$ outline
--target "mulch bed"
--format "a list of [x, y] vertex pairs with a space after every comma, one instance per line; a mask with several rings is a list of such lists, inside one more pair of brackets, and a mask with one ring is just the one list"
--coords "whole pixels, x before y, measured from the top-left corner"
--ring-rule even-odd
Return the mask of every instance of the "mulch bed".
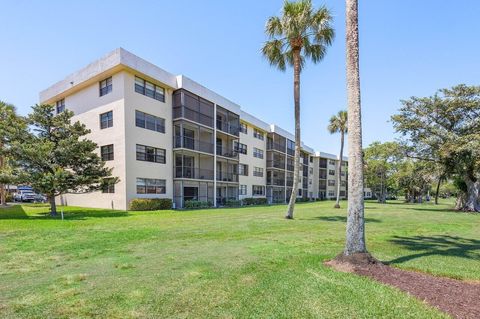
[[352, 263], [351, 260], [343, 260], [340, 256], [335, 259], [325, 264], [343, 272], [351, 272], [372, 278], [380, 282], [397, 288], [456, 318], [480, 318], [480, 284], [473, 283], [442, 277], [438, 277], [423, 273], [403, 270], [386, 265], [377, 261], [370, 257], [362, 257], [360, 262]]

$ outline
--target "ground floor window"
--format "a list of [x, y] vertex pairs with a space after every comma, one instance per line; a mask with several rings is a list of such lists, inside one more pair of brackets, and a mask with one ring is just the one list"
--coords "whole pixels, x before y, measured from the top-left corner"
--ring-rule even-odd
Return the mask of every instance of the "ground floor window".
[[166, 192], [166, 181], [163, 179], [136, 178], [136, 184], [137, 194], [165, 194]]
[[239, 195], [247, 195], [247, 185], [240, 185], [239, 188]]
[[265, 195], [265, 187], [260, 185], [253, 185], [252, 188], [252, 195], [255, 196], [261, 196]]
[[335, 195], [335, 191], [331, 191], [333, 190], [329, 191], [328, 192], [328, 196], [330, 197], [334, 197]]

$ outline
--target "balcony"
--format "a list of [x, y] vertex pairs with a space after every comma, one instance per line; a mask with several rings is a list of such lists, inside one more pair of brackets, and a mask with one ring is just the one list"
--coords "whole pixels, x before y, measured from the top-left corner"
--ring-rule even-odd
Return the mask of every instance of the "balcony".
[[190, 167], [182, 166], [177, 166], [174, 168], [175, 174], [175, 178], [195, 179], [204, 180], [213, 180], [214, 178], [214, 171], [212, 170], [207, 169]]
[[219, 156], [225, 157], [230, 159], [234, 159], [238, 160], [239, 156], [239, 153], [232, 148], [234, 147], [227, 147], [219, 145], [217, 145], [216, 148], [216, 154]]
[[194, 122], [202, 124], [206, 126], [214, 128], [213, 127], [213, 119], [210, 115], [203, 114], [197, 111], [192, 110], [186, 107], [174, 107], [173, 110], [173, 119], [184, 118]]
[[217, 119], [216, 124], [217, 129], [221, 131], [235, 136], [239, 136], [240, 128], [238, 124], [236, 123], [229, 123], [224, 121], [218, 120]]
[[278, 161], [272, 160], [267, 160], [267, 168], [272, 168], [285, 169], [285, 162]]
[[195, 139], [190, 137], [182, 136], [174, 136], [174, 148], [184, 148], [188, 149], [202, 152], [206, 153], [213, 154], [214, 147], [213, 143], [207, 141]]
[[287, 187], [293, 187], [293, 179], [287, 179], [286, 184]]
[[267, 185], [270, 186], [285, 186], [285, 181], [284, 179], [274, 178], [267, 178]]
[[267, 144], [267, 150], [272, 150], [281, 151], [279, 152], [285, 153], [285, 144], [283, 144], [275, 142], [269, 141]]
[[216, 177], [217, 181], [228, 182], [238, 182], [238, 174], [234, 173], [225, 172], [217, 171], [217, 173]]
[[303, 180], [302, 184], [302, 188], [304, 189], [308, 189], [308, 180]]

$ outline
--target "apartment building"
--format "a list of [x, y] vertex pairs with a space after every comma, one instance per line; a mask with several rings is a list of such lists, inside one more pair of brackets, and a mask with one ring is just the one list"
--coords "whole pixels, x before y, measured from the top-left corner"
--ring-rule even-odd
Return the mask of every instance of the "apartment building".
[[[293, 184], [293, 159], [295, 144], [293, 135], [277, 126], [269, 124], [242, 110], [240, 106], [183, 75], [174, 75], [119, 47], [105, 56], [74, 73], [40, 93], [40, 102], [55, 105], [58, 113], [68, 109], [75, 113], [73, 120], [82, 122], [92, 131], [87, 137], [97, 143], [99, 154], [120, 181], [102, 191], [88, 194], [67, 194], [58, 198], [58, 202], [65, 205], [120, 209], [127, 209], [130, 201], [135, 198], [171, 198], [176, 208], [183, 208], [186, 200], [197, 200], [208, 201], [217, 206], [222, 206], [229, 200], [235, 200], [251, 197], [266, 197], [270, 203], [288, 202]], [[300, 176], [298, 196], [302, 198], [334, 198], [336, 194], [335, 180], [337, 156], [325, 153], [315, 153], [313, 149], [302, 143]], [[346, 195], [346, 169], [342, 173], [341, 197]]]

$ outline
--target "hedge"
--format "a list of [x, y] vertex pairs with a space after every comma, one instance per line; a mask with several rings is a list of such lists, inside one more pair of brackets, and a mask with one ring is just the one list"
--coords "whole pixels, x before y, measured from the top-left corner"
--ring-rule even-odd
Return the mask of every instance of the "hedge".
[[188, 209], [193, 209], [208, 208], [213, 206], [213, 204], [209, 201], [208, 201], [189, 200], [185, 201], [185, 208]]
[[240, 204], [242, 204], [240, 200], [227, 200], [225, 204], [226, 207], [238, 207], [242, 205]]
[[266, 205], [267, 203], [267, 198], [244, 198], [242, 201], [242, 205], [248, 206], [253, 205]]
[[170, 199], [148, 198], [137, 198], [130, 201], [130, 210], [137, 211], [161, 210], [167, 210], [172, 209], [172, 200]]

